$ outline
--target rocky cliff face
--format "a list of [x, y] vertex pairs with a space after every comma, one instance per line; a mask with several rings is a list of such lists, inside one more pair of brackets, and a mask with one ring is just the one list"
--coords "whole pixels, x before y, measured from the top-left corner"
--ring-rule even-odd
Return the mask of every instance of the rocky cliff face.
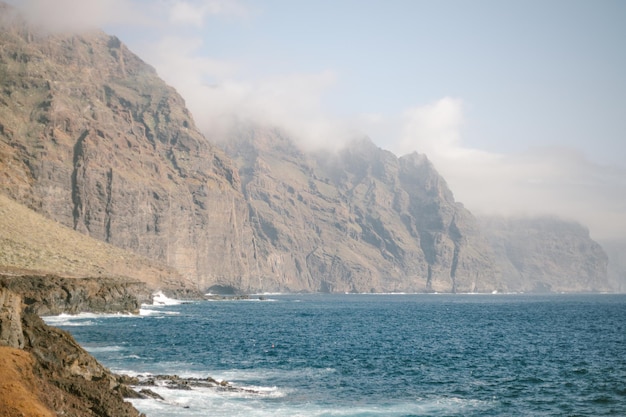
[[613, 290], [607, 275], [608, 258], [601, 246], [590, 238], [589, 231], [579, 224], [548, 217], [532, 218], [516, 218], [508, 219], [492, 217], [481, 219], [481, 223], [494, 249], [501, 278], [509, 291], [536, 292], [589, 292]]
[[[398, 159], [366, 143], [347, 151], [331, 164], [324, 165], [314, 157], [305, 157], [286, 138], [253, 136], [258, 143], [240, 141], [242, 148], [232, 154], [240, 160], [245, 185], [231, 161], [199, 134], [180, 96], [157, 77], [153, 69], [127, 50], [118, 39], [98, 32], [79, 36], [43, 35], [14, 20], [0, 32], [0, 163], [3, 175], [0, 187], [3, 192], [43, 214], [82, 233], [170, 265], [197, 284], [200, 289], [255, 291], [444, 291], [491, 290], [494, 286], [488, 254], [478, 245], [471, 215], [455, 203], [444, 182], [421, 157]], [[274, 147], [282, 139], [285, 146]]]
[[180, 96], [158, 78], [154, 70], [129, 51], [118, 39], [98, 32], [76, 36], [44, 35], [16, 20], [1, 22], [0, 43], [0, 191], [59, 222], [98, 239], [166, 263], [200, 285], [225, 276], [240, 276], [245, 274], [241, 259], [246, 257], [240, 242], [250, 242], [251, 238], [242, 225], [247, 217], [246, 206], [239, 191], [239, 179], [229, 160], [207, 142], [198, 131]]
[[264, 290], [363, 292], [408, 291], [490, 291], [497, 288], [489, 246], [481, 237], [473, 216], [455, 201], [445, 182], [423, 155], [414, 154], [399, 159], [389, 152], [379, 149], [368, 140], [358, 141], [337, 154], [320, 153], [306, 154], [300, 151], [289, 138], [275, 130], [252, 128], [240, 131], [224, 146], [239, 166], [243, 190], [249, 206], [251, 224], [255, 238], [255, 255], [260, 273], [258, 287]]
[[623, 293], [626, 292], [626, 239], [607, 239], [599, 242], [606, 253], [609, 260], [607, 271], [610, 284], [615, 291]]

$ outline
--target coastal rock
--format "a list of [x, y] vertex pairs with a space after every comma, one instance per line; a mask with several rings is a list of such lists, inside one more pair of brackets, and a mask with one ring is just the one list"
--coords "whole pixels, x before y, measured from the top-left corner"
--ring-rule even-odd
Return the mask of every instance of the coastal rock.
[[115, 313], [138, 313], [141, 304], [153, 302], [151, 292], [145, 283], [121, 278], [65, 278], [51, 275], [45, 276], [12, 276], [0, 275], [0, 286], [21, 295], [27, 312], [41, 315], [76, 314], [82, 312]]
[[[10, 364], [0, 367], [0, 381], [14, 381], [0, 391], [0, 404], [4, 410], [12, 410], [10, 415], [40, 415], [45, 416], [60, 415], [74, 417], [90, 416], [111, 417], [137, 417], [141, 415], [132, 405], [124, 401], [123, 394], [128, 394], [129, 388], [119, 383], [118, 379], [79, 346], [69, 333], [46, 325], [37, 315], [30, 312], [41, 310], [34, 303], [24, 309], [22, 305], [22, 299], [26, 300], [30, 297], [14, 292], [20, 289], [18, 285], [13, 285], [11, 289], [7, 288], [5, 280], [0, 285], [0, 345], [4, 345], [1, 352], [13, 358]], [[24, 392], [29, 392], [31, 399], [25, 402], [18, 399], [24, 398]], [[5, 350], [16, 348], [24, 349], [16, 351]]]
[[24, 347], [24, 339], [21, 322], [22, 298], [17, 294], [0, 285], [0, 346], [7, 346], [20, 349]]

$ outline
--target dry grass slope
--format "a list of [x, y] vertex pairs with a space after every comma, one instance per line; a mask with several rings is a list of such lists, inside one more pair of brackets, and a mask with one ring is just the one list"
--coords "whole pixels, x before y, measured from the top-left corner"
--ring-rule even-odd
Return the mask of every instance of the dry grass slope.
[[53, 274], [66, 277], [84, 277], [89, 276], [126, 277], [145, 282], [153, 288], [158, 288], [182, 282], [180, 275], [173, 269], [155, 264], [155, 262], [76, 232], [56, 222], [46, 218], [0, 194], [0, 273], [26, 273]]

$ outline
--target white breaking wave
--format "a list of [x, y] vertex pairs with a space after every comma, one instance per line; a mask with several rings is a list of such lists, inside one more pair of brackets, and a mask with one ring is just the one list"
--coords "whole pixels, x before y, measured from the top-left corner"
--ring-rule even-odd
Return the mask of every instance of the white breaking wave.
[[143, 400], [130, 400], [137, 409], [153, 417], [198, 416], [230, 417], [236, 415], [255, 417], [311, 417], [334, 416], [357, 417], [355, 416], [386, 417], [447, 415], [459, 415], [489, 409], [492, 405], [482, 401], [453, 398], [442, 398], [420, 399], [410, 402], [405, 401], [394, 403], [347, 405], [343, 406], [310, 402], [304, 402], [279, 405], [272, 401], [266, 401], [274, 397], [276, 392], [279, 397], [289, 394], [274, 388], [269, 389], [269, 395], [260, 394], [252, 395], [225, 393], [218, 390], [204, 389], [185, 391], [156, 387], [152, 387], [154, 391], [163, 397], [164, 401], [147, 399]]
[[121, 318], [136, 317], [135, 315], [123, 313], [107, 314], [85, 313], [81, 313], [73, 315], [64, 313], [56, 316], [43, 316], [42, 318], [46, 324], [59, 327], [76, 326], [87, 326], [96, 324], [95, 319], [110, 318]]
[[120, 346], [115, 345], [111, 346], [92, 346], [84, 345], [86, 346], [81, 346], [90, 353], [112, 352], [120, 351], [124, 350], [124, 348]]
[[162, 305], [160, 306], [171, 305], [178, 305], [183, 303], [185, 301], [170, 298], [168, 297], [160, 291], [158, 291], [152, 295], [153, 303], [151, 304], [155, 306]]

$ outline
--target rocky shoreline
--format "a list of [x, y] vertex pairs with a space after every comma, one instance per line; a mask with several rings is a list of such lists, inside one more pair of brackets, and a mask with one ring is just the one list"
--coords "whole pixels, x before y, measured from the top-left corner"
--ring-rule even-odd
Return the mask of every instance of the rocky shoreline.
[[[258, 393], [253, 390], [236, 387], [226, 381], [218, 381], [212, 378], [184, 378], [177, 375], [146, 375], [130, 376], [113, 374], [80, 346], [68, 332], [48, 325], [39, 316], [86, 312], [103, 313], [138, 313], [141, 305], [152, 302], [152, 290], [144, 283], [121, 278], [69, 278], [52, 275], [16, 275], [0, 274], [0, 408], [3, 412], [2, 416], [18, 417], [35, 415], [45, 417], [62, 415], [66, 417], [96, 416], [101, 417], [139, 417], [144, 416], [124, 399], [150, 399], [166, 401], [150, 388], [156, 387], [177, 390], [186, 390], [208, 388], [220, 391]], [[172, 297], [178, 294], [168, 292]]]
[[150, 291], [143, 283], [120, 279], [100, 278], [73, 279], [55, 276], [14, 276], [0, 275], [0, 355], [5, 363], [0, 368], [0, 381], [7, 382], [0, 386], [0, 407], [8, 417], [28, 415], [79, 417], [87, 416], [110, 417], [139, 417], [143, 415], [124, 398], [148, 398], [131, 388], [128, 377], [114, 375], [81, 347], [68, 332], [46, 325], [38, 315], [69, 313], [73, 314], [85, 311], [104, 313], [117, 312], [137, 312], [141, 304], [150, 300]]

